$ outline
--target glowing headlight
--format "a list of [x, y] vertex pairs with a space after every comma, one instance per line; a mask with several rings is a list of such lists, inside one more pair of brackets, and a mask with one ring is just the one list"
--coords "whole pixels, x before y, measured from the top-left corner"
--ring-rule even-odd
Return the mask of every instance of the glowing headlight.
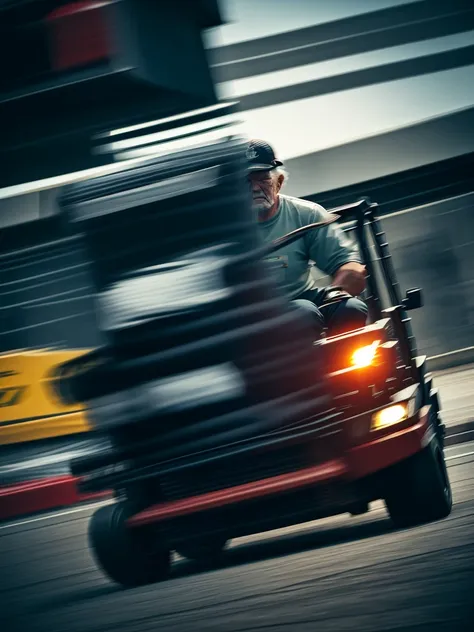
[[373, 414], [372, 418], [371, 429], [374, 430], [378, 430], [403, 421], [409, 417], [409, 402], [405, 402], [403, 403], [395, 404], [379, 411]]
[[370, 345], [358, 348], [352, 353], [351, 360], [353, 366], [360, 368], [368, 367], [374, 362], [380, 341], [375, 341]]

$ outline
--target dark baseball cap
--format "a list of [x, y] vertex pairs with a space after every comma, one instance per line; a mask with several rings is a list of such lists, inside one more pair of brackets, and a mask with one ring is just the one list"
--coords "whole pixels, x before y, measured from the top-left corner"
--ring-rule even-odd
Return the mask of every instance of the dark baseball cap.
[[253, 139], [249, 141], [246, 154], [249, 162], [249, 171], [263, 171], [272, 170], [284, 164], [281, 161], [277, 160], [273, 149], [266, 141], [258, 139]]

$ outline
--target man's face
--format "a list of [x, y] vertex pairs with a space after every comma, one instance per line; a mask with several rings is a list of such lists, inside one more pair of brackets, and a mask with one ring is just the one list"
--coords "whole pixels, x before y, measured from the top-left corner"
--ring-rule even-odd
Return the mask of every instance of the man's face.
[[258, 213], [267, 211], [275, 204], [283, 181], [283, 176], [276, 177], [271, 171], [263, 171], [261, 172], [251, 172], [248, 176], [252, 194], [252, 207], [254, 211]]

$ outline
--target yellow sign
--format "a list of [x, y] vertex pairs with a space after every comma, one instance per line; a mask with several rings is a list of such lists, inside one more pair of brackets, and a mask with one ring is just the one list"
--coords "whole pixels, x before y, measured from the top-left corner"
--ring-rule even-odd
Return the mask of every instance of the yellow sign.
[[85, 354], [89, 349], [77, 350], [29, 350], [0, 354], [0, 445], [9, 444], [86, 432], [90, 430], [82, 405], [67, 406], [59, 399], [52, 387], [55, 369], [59, 364]]

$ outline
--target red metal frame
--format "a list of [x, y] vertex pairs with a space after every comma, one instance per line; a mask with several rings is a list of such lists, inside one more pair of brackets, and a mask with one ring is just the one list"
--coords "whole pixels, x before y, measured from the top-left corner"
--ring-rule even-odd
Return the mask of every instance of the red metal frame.
[[306, 487], [338, 480], [356, 480], [384, 469], [419, 452], [430, 441], [429, 407], [424, 407], [418, 413], [411, 426], [383, 437], [378, 438], [347, 451], [341, 459], [328, 461], [320, 465], [295, 472], [200, 495], [181, 500], [161, 503], [150, 507], [129, 519], [128, 524], [132, 527], [138, 527], [175, 518], [211, 510], [216, 508], [239, 503]]
[[341, 478], [347, 474], [347, 467], [342, 459], [329, 461], [320, 465], [308, 468], [291, 473], [268, 478], [245, 484], [176, 501], [168, 502], [155, 505], [132, 517], [129, 521], [129, 526], [140, 526], [155, 522], [236, 503], [275, 494], [287, 492], [293, 489], [305, 487]]

